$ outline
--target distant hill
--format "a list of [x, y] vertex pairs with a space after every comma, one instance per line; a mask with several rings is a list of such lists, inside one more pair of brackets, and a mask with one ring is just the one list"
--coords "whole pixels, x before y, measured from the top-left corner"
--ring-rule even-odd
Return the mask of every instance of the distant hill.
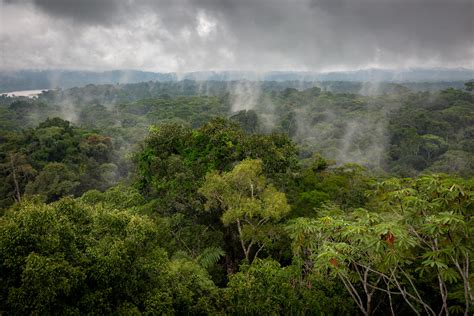
[[[29, 70], [0, 72], [0, 92], [6, 92], [24, 90], [79, 87], [89, 84], [121, 84], [154, 81], [180, 81], [185, 79], [199, 81], [231, 81], [240, 80], [263, 81], [296, 81], [307, 82], [338, 81], [361, 82], [429, 83], [442, 82], [460, 82], [474, 79], [474, 70], [461, 68], [455, 69], [440, 68], [424, 69], [416, 69], [398, 70], [370, 69], [341, 72], [327, 72], [323, 73], [315, 72], [275, 71], [261, 73], [241, 71], [206, 71], [183, 73], [160, 73], [130, 70], [118, 70], [101, 72], [58, 70], [49, 70], [37, 71]], [[442, 88], [447, 86], [443, 83]]]

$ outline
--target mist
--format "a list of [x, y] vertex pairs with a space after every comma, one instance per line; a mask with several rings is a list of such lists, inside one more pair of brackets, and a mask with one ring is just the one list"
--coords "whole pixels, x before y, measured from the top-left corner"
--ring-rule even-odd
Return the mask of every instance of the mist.
[[0, 315], [101, 314], [124, 315], [371, 315], [472, 314], [472, 283], [474, 166], [474, 0], [0, 0]]
[[0, 38], [2, 43], [2, 70], [37, 69], [104, 70], [131, 69], [161, 72], [184, 72], [222, 70], [261, 71], [281, 70], [331, 72], [371, 68], [406, 69], [410, 67], [474, 67], [473, 20], [473, 2], [469, 0], [387, 0], [377, 1], [371, 0], [349, 1], [345, 0], [257, 1], [222, 1], [208, 0], [152, 1], [148, 0], [126, 1], [99, 0], [95, 1], [53, 0], [39, 0], [21, 1], [1, 0]]
[[[32, 0], [22, 1], [0, 0], [0, 37], [2, 52], [0, 67], [0, 92], [36, 89], [60, 89], [41, 100], [54, 103], [61, 117], [75, 123], [81, 122], [80, 114], [88, 106], [100, 105], [113, 112], [120, 105], [148, 98], [168, 98], [202, 96], [220, 98], [229, 118], [241, 111], [254, 111], [258, 114], [261, 131], [267, 133], [284, 129], [281, 125], [285, 115], [291, 115], [289, 129], [294, 140], [342, 163], [349, 162], [379, 166], [383, 165], [387, 149], [387, 115], [398, 108], [400, 102], [392, 101], [382, 107], [377, 103], [380, 96], [427, 89], [435, 91], [448, 87], [462, 88], [465, 81], [474, 78], [473, 2], [468, 0], [443, 1], [439, 0], [373, 0], [229, 1], [205, 0], [153, 1], [147, 0], [125, 1], [99, 0], [76, 1], [70, 0]], [[359, 95], [361, 106], [349, 114], [338, 110], [336, 105], [325, 104], [324, 98], [311, 94], [303, 101], [301, 96], [315, 86], [325, 93]], [[291, 88], [299, 92], [293, 100]], [[119, 120], [112, 125], [121, 126]]]

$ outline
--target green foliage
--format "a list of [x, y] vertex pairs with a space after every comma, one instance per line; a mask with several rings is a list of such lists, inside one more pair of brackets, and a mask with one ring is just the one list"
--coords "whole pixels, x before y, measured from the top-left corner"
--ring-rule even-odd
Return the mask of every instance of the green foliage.
[[90, 206], [68, 198], [49, 205], [25, 202], [2, 218], [0, 234], [0, 265], [2, 288], [0, 299], [4, 311], [13, 314], [38, 313], [44, 314], [83, 313], [118, 313], [124, 309], [138, 312], [195, 313], [211, 314], [220, 311], [218, 290], [202, 267], [193, 261], [185, 260], [169, 260], [163, 246], [166, 242], [166, 235], [149, 217], [136, 215], [129, 211], [112, 209], [103, 206]]
[[251, 110], [247, 111], [241, 111], [234, 115], [230, 117], [230, 119], [238, 123], [241, 127], [246, 133], [254, 133], [259, 131], [260, 130], [260, 126], [258, 118], [258, 116], [255, 111]]
[[[372, 302], [374, 295], [389, 295], [401, 296], [414, 312], [424, 311], [429, 314], [438, 314], [434, 311], [439, 307], [441, 313], [448, 313], [449, 306], [463, 306], [464, 312], [469, 313], [472, 294], [469, 266], [472, 259], [472, 234], [473, 184], [458, 178], [432, 175], [413, 179], [389, 179], [377, 185], [377, 189], [371, 192], [374, 197], [367, 206], [375, 210], [358, 209], [346, 214], [335, 206], [322, 210], [319, 217], [314, 219], [304, 218], [295, 219], [287, 227], [295, 257], [304, 263], [304, 269], [322, 276], [327, 275], [339, 278], [363, 314], [371, 314], [374, 308]], [[415, 285], [416, 279], [428, 275], [438, 281], [439, 289], [433, 293], [437, 298], [433, 300], [419, 292], [423, 289]], [[390, 306], [393, 306], [392, 296], [389, 296]], [[441, 307], [437, 306], [436, 302], [442, 302]]]
[[474, 89], [474, 81], [468, 81], [470, 82], [466, 82], [465, 85], [465, 90], [468, 91], [473, 91]]
[[80, 199], [85, 202], [91, 205], [102, 203], [114, 208], [129, 208], [142, 206], [145, 202], [145, 200], [141, 194], [135, 188], [121, 184], [115, 186], [110, 188], [104, 192], [101, 192], [97, 190], [91, 190], [83, 194]]
[[38, 194], [44, 196], [46, 201], [49, 202], [58, 200], [60, 197], [72, 194], [79, 183], [76, 175], [70, 171], [66, 164], [59, 163], [48, 163], [38, 175], [33, 182], [29, 182], [26, 187], [25, 193], [29, 195]]
[[[0, 313], [12, 314], [328, 314], [412, 314], [473, 314], [473, 179], [473, 94], [467, 90], [450, 89], [434, 92], [414, 92], [401, 85], [382, 84], [379, 96], [369, 84], [335, 82], [304, 90], [290, 83], [262, 83], [262, 91], [253, 110], [231, 114], [234, 83], [185, 81], [177, 83], [149, 83], [95, 86], [48, 92], [36, 100], [0, 96]], [[53, 116], [64, 115], [66, 101], [74, 106], [68, 113], [74, 124]], [[449, 175], [430, 174], [442, 171]]]
[[211, 247], [204, 249], [197, 259], [198, 263], [203, 267], [205, 268], [209, 268], [216, 264], [220, 259], [222, 257], [226, 254], [225, 253], [221, 248], [215, 247]]
[[[405, 103], [400, 109], [392, 115], [389, 127], [391, 134], [390, 164], [392, 170], [403, 175], [411, 175], [431, 167], [438, 170], [449, 170], [463, 176], [472, 176], [472, 162], [468, 158], [461, 162], [464, 166], [450, 169], [450, 163], [443, 154], [449, 151], [461, 151], [460, 156], [465, 155], [470, 151], [465, 135], [473, 125], [474, 119], [472, 107], [474, 100], [472, 94], [454, 89], [447, 89], [433, 96], [426, 94], [419, 94], [410, 101]], [[467, 152], [463, 152], [466, 148]]]
[[299, 315], [312, 314], [329, 315], [333, 314], [344, 315], [353, 312], [352, 307], [340, 292], [327, 286], [327, 282], [322, 279], [310, 278], [302, 280], [297, 270], [294, 266], [281, 267], [279, 263], [270, 259], [257, 259], [249, 266], [243, 266], [241, 272], [231, 276], [226, 293], [229, 303], [228, 310], [229, 314], [244, 315], [261, 315], [295, 314]]
[[[143, 139], [150, 124], [160, 125], [170, 123], [176, 123], [197, 128], [217, 117], [229, 116], [247, 132], [252, 133], [259, 131], [284, 133], [311, 152], [320, 152], [326, 157], [342, 163], [355, 162], [378, 171], [382, 170], [408, 176], [414, 176], [436, 163], [445, 167], [450, 166], [440, 157], [448, 150], [461, 151], [471, 154], [470, 137], [466, 134], [473, 124], [473, 95], [469, 90], [469, 81], [465, 91], [452, 88], [427, 92], [414, 92], [423, 89], [434, 90], [427, 84], [379, 84], [375, 87], [368, 83], [328, 82], [318, 83], [325, 89], [303, 85], [304, 91], [297, 90], [294, 82], [261, 82], [261, 93], [253, 110], [231, 114], [233, 88], [240, 83], [184, 81], [180, 83], [149, 82], [130, 85], [89, 85], [84, 87], [45, 93], [37, 100], [22, 98], [0, 98], [0, 130], [7, 132], [18, 131], [25, 127], [33, 127], [47, 118], [67, 114], [67, 118], [74, 118], [76, 124], [89, 128], [99, 128], [104, 135], [111, 136], [122, 153], [129, 152], [131, 145]], [[53, 123], [42, 126], [49, 135], [49, 127], [66, 128], [60, 124]], [[467, 176], [472, 174], [472, 169], [469, 165]], [[411, 85], [415, 90], [406, 89]], [[438, 88], [445, 85], [438, 83]]]
[[[240, 242], [247, 261], [251, 260], [250, 256], [253, 244], [260, 246], [253, 257], [257, 257], [258, 253], [264, 248], [266, 244], [272, 242], [271, 230], [264, 229], [268, 224], [277, 222], [282, 218], [290, 211], [290, 207], [287, 203], [285, 194], [276, 190], [271, 184], [268, 184], [265, 178], [262, 174], [262, 161], [246, 159], [239, 163], [230, 171], [221, 175], [216, 172], [212, 172], [207, 175], [203, 186], [199, 189], [199, 193], [206, 197], [207, 201], [205, 205], [206, 210], [216, 209], [222, 211], [221, 221], [226, 226], [233, 224], [237, 225]], [[261, 236], [260, 232], [266, 231], [270, 234], [267, 236]]]
[[373, 180], [365, 168], [354, 164], [347, 164], [337, 167], [335, 167], [329, 162], [317, 155], [309, 159], [304, 160], [301, 172], [298, 175], [295, 180], [296, 184], [291, 193], [290, 197], [293, 202], [293, 214], [298, 216], [313, 217], [317, 215], [317, 209], [321, 208], [324, 204], [331, 201], [336, 203], [341, 207], [345, 209], [353, 209], [364, 206], [367, 201], [366, 191], [368, 190]]
[[171, 261], [169, 266], [170, 282], [171, 287], [169, 293], [173, 295], [173, 309], [176, 314], [213, 314], [218, 313], [218, 308], [221, 303], [220, 292], [209, 278], [207, 271], [204, 268], [192, 261], [180, 259]]
[[0, 177], [4, 183], [0, 188], [3, 192], [1, 208], [5, 208], [15, 201], [20, 201], [23, 194], [38, 194], [43, 196], [47, 202], [54, 201], [66, 195], [79, 195], [90, 189], [104, 190], [117, 182], [118, 166], [113, 163], [113, 146], [111, 138], [73, 127], [70, 123], [59, 118], [48, 119], [35, 128], [26, 130], [21, 133], [8, 135], [0, 146]]
[[138, 179], [137, 186], [147, 197], [158, 199], [159, 211], [163, 214], [175, 212], [192, 213], [202, 208], [202, 203], [198, 194], [197, 190], [204, 180], [206, 173], [212, 170], [227, 171], [236, 163], [246, 158], [258, 158], [262, 160], [264, 173], [276, 181], [289, 170], [294, 169], [296, 165], [296, 149], [289, 139], [281, 135], [247, 135], [235, 124], [230, 121], [222, 119], [215, 119], [195, 131], [178, 124], [167, 124], [151, 128], [150, 134], [147, 138], [142, 149], [135, 158], [138, 165]]

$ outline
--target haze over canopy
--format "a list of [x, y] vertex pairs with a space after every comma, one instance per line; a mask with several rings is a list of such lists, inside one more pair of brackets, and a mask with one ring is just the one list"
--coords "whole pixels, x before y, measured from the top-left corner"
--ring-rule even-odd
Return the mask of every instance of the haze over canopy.
[[391, 68], [420, 67], [461, 67], [474, 68], [473, 12], [474, 2], [470, 0], [311, 0], [292, 1], [272, 0], [204, 0], [200, 1], [184, 0], [126, 0], [122, 1], [104, 0], [38, 0], [22, 1], [0, 0], [0, 70], [37, 69], [77, 69], [90, 70], [133, 69], [180, 72], [202, 70], [303, 70], [326, 71], [374, 67]]

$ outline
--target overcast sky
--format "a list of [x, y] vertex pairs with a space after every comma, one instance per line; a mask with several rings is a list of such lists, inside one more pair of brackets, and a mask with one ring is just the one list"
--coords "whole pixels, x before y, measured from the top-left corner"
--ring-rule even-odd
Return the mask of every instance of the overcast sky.
[[303, 70], [326, 71], [375, 67], [384, 68], [429, 67], [459, 67], [474, 68], [474, 0], [234, 0], [134, 0], [0, 0], [0, 70], [25, 69], [77, 69], [90, 70], [135, 69], [163, 72], [209, 70]]

